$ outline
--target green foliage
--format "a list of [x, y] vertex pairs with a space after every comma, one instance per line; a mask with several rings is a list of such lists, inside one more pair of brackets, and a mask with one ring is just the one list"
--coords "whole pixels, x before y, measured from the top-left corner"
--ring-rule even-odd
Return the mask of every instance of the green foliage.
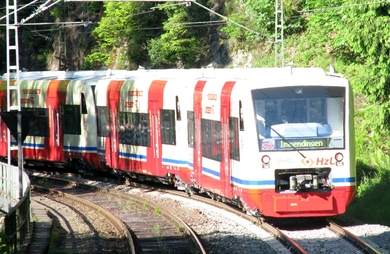
[[390, 170], [385, 171], [381, 170], [381, 171], [373, 176], [368, 177], [364, 177], [360, 183], [357, 194], [356, 200], [352, 204], [349, 209], [347, 215], [370, 223], [377, 223], [385, 225], [390, 226], [390, 217], [388, 216], [390, 213], [390, 206], [388, 205], [390, 201], [390, 194], [388, 188], [390, 185]]
[[[125, 3], [109, 2], [104, 5], [104, 14], [93, 33], [98, 43], [98, 45], [86, 59], [86, 68], [91, 67], [109, 67], [114, 64], [118, 57], [122, 58], [122, 62], [128, 62], [128, 68], [135, 68], [138, 64], [142, 63], [147, 59], [146, 46], [149, 39], [154, 37], [159, 34], [158, 30], [150, 29], [161, 23], [163, 16], [160, 12], [154, 12], [149, 9], [155, 5], [152, 3]], [[122, 48], [118, 54], [118, 49]]]
[[176, 67], [180, 68], [193, 66], [201, 60], [203, 52], [201, 41], [194, 37], [183, 24], [187, 19], [187, 14], [185, 9], [181, 7], [165, 5], [166, 6], [162, 5], [168, 16], [167, 20], [164, 24], [164, 32], [159, 38], [151, 39], [148, 45], [148, 51], [152, 66], [157, 67]]
[[232, 0], [227, 3], [226, 12], [229, 16], [230, 19], [235, 21], [261, 34], [261, 36], [258, 36], [255, 34], [235, 25], [235, 24], [228, 22], [226, 27], [222, 30], [227, 34], [230, 39], [237, 41], [237, 43], [242, 43], [242, 45], [246, 45], [255, 43], [265, 39], [271, 36], [273, 32], [274, 18], [273, 14], [274, 12], [274, 2], [270, 0]]
[[92, 70], [96, 70], [102, 67], [103, 66], [109, 66], [111, 63], [111, 59], [110, 59], [108, 54], [98, 50], [95, 50], [89, 54], [85, 59], [83, 69]]
[[206, 29], [202, 29], [192, 30], [184, 23], [205, 17], [204, 12], [199, 12], [199, 8], [190, 7], [169, 3], [162, 4], [148, 3], [111, 3], [104, 4], [104, 15], [99, 24], [94, 31], [94, 35], [98, 41], [98, 45], [86, 59], [85, 68], [95, 68], [117, 66], [120, 61], [125, 68], [135, 68], [139, 65], [150, 66], [157, 68], [166, 67], [189, 67], [198, 66], [208, 50], [204, 41]]
[[[231, 40], [242, 45], [246, 45], [243, 47], [252, 46], [264, 40], [273, 40], [275, 25], [275, 0], [232, 0], [227, 3], [226, 13], [229, 15], [229, 18], [259, 33], [261, 35], [256, 35], [255, 33], [248, 31], [232, 23], [228, 23], [226, 27], [223, 30]], [[301, 32], [305, 26], [305, 20], [299, 13], [303, 8], [304, 0], [284, 0], [284, 21], [287, 25], [285, 27], [285, 34], [288, 35]]]
[[[7, 243], [6, 244], [5, 234], [4, 232], [0, 232], [0, 253], [8, 253], [9, 251], [9, 247]], [[0, 228], [1, 231], [3, 229], [1, 228]]]

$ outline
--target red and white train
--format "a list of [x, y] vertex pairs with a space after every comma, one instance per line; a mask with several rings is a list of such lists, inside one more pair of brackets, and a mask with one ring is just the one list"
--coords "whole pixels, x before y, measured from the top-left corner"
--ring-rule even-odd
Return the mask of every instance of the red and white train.
[[[22, 109], [35, 116], [33, 127], [28, 130], [28, 135], [23, 145], [25, 159], [56, 162], [81, 161], [87, 162], [95, 168], [107, 168], [125, 173], [151, 176], [172, 181], [178, 185], [209, 193], [240, 204], [248, 211], [271, 217], [298, 217], [331, 216], [344, 213], [354, 196], [356, 179], [355, 170], [353, 120], [353, 95], [346, 79], [317, 68], [264, 68], [260, 69], [215, 69], [58, 72], [22, 72], [20, 80]], [[0, 121], [0, 156], [7, 156], [7, 127]], [[6, 81], [0, 81], [0, 102], [4, 111], [6, 103]]]

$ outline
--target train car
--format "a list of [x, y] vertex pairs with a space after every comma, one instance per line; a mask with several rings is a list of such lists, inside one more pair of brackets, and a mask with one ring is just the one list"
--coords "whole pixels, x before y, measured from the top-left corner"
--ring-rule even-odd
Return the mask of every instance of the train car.
[[[61, 151], [63, 146], [63, 139], [60, 131], [59, 116], [60, 114], [59, 109], [65, 98], [66, 82], [55, 80], [19, 80], [21, 99], [21, 105], [22, 111], [30, 115], [32, 123], [27, 131], [27, 136], [23, 144], [24, 157], [27, 159], [49, 161], [63, 161], [63, 155]], [[7, 156], [7, 138], [8, 134], [3, 121], [1, 121], [0, 156]], [[2, 110], [6, 111], [6, 81], [0, 83], [2, 92], [0, 94], [2, 105]], [[16, 146], [16, 141], [12, 138], [12, 142]], [[11, 154], [16, 157], [16, 150]]]
[[[93, 72], [90, 81], [79, 81], [84, 74], [80, 72], [72, 74], [73, 81], [66, 81], [67, 87], [63, 108], [72, 105], [80, 110], [72, 110], [75, 119], [86, 119], [78, 138], [71, 139], [64, 132], [63, 151], [69, 151], [66, 161], [81, 157], [76, 151], [92, 153], [84, 159], [94, 165], [105, 165], [110, 169], [131, 175], [146, 176], [173, 183], [178, 187], [207, 193], [211, 196], [240, 205], [248, 212], [276, 218], [331, 216], [344, 213], [355, 193], [355, 171], [353, 120], [353, 93], [346, 79], [334, 74], [327, 74], [319, 68], [263, 68], [257, 69], [145, 70], [113, 73], [109, 77]], [[66, 109], [60, 119], [65, 119]], [[75, 88], [70, 90], [72, 82]]]
[[[97, 155], [96, 124], [95, 101], [92, 89], [95, 81], [88, 78], [99, 78], [95, 72], [69, 73], [63, 72], [28, 72], [26, 73], [21, 73], [19, 82], [20, 88], [22, 112], [26, 112], [32, 116], [30, 127], [27, 132], [27, 136], [23, 144], [24, 159], [31, 161], [39, 161], [61, 163], [77, 161], [79, 168], [81, 162], [87, 161], [89, 165], [99, 167], [99, 160]], [[1, 121], [0, 156], [7, 156], [7, 129], [3, 121]], [[6, 110], [6, 82], [4, 81], [0, 84], [1, 88], [0, 99], [2, 103], [2, 110]], [[16, 157], [16, 152], [12, 152], [12, 156]], [[13, 140], [14, 145], [17, 142]]]

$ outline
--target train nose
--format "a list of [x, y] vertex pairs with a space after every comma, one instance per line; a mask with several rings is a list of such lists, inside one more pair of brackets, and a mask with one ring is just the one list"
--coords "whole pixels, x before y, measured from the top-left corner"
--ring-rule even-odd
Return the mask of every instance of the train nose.
[[276, 184], [275, 189], [277, 192], [290, 191], [296, 192], [303, 191], [320, 191], [322, 192], [331, 190], [331, 186], [329, 183], [329, 178], [330, 168], [306, 168], [304, 169], [279, 169], [275, 170], [275, 174]]

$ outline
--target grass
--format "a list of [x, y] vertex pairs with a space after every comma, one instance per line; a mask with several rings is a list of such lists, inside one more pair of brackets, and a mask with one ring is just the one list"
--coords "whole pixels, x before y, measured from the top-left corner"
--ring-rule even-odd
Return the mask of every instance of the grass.
[[0, 253], [8, 253], [9, 249], [9, 246], [7, 244], [5, 240], [5, 236], [4, 233], [1, 233], [0, 236]]
[[[358, 184], [357, 195], [346, 214], [346, 216], [352, 217], [368, 223], [375, 223], [390, 226], [390, 194], [389, 190], [390, 184], [390, 163], [385, 167], [371, 167], [359, 162], [357, 171], [359, 183]], [[382, 162], [387, 161], [390, 157], [386, 156]]]
[[358, 195], [354, 202], [351, 205], [347, 214], [347, 215], [358, 219], [365, 222], [372, 223], [377, 223], [385, 225], [390, 226], [390, 195], [389, 191], [390, 181], [390, 174], [386, 173], [388, 174], [380, 175], [373, 178], [368, 178], [361, 183], [358, 189]]

